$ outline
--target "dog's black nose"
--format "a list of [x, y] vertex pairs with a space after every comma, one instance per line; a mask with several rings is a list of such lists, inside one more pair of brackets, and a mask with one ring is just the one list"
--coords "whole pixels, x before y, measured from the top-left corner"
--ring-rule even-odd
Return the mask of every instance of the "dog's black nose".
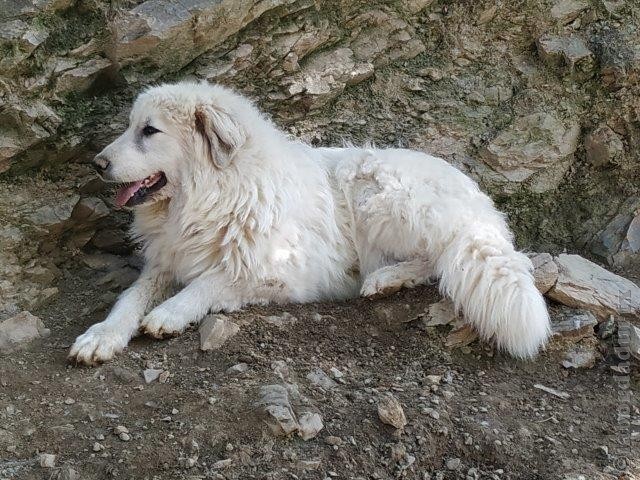
[[98, 173], [103, 173], [107, 170], [110, 165], [110, 161], [104, 157], [100, 155], [97, 155], [94, 159], [92, 163], [94, 167]]

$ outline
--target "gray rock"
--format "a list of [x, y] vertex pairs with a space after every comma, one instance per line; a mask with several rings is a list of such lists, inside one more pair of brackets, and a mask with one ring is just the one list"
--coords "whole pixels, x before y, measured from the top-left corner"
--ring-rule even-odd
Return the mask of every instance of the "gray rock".
[[147, 384], [151, 383], [158, 379], [163, 372], [163, 370], [161, 369], [153, 369], [149, 368], [151, 369], [146, 369], [143, 371], [143, 375], [144, 379]]
[[572, 339], [577, 340], [587, 337], [593, 336], [594, 328], [598, 323], [597, 319], [591, 312], [570, 310], [561, 312], [557, 315], [552, 316], [551, 321], [551, 327], [553, 334]]
[[570, 398], [570, 394], [566, 392], [558, 390], [557, 389], [540, 384], [536, 384], [535, 383], [534, 388], [541, 390], [547, 393], [562, 399], [566, 399]]
[[628, 340], [628, 344], [629, 350], [632, 356], [638, 360], [640, 360], [640, 328], [636, 326], [626, 322], [624, 322], [618, 326], [618, 340], [621, 345], [625, 339], [625, 336]]
[[357, 62], [351, 49], [347, 48], [341, 48], [333, 51], [321, 53], [313, 57], [302, 72], [289, 80], [287, 91], [288, 95], [304, 94], [310, 98], [309, 107], [313, 109], [323, 105], [340, 94], [346, 86], [360, 82], [371, 76], [375, 70], [371, 62]]
[[226, 374], [229, 375], [238, 375], [247, 371], [248, 371], [249, 367], [247, 363], [239, 363], [230, 367], [226, 370]]
[[105, 58], [98, 57], [90, 59], [78, 65], [63, 72], [57, 79], [55, 88], [55, 92], [61, 94], [69, 92], [83, 92], [89, 89], [100, 74], [112, 67], [112, 62]]
[[535, 284], [539, 291], [544, 294], [550, 290], [556, 282], [558, 275], [558, 268], [552, 257], [549, 253], [540, 253], [529, 256], [534, 267], [534, 276]]
[[564, 354], [564, 357], [561, 363], [563, 367], [568, 369], [572, 368], [576, 369], [583, 368], [592, 368], [596, 363], [598, 355], [593, 346], [594, 345], [576, 345]]
[[4, 104], [0, 112], [0, 173], [9, 169], [16, 155], [50, 137], [56, 131], [62, 120], [53, 110], [42, 102], [37, 100], [26, 101], [13, 97], [3, 98]]
[[573, 36], [569, 37], [563, 37], [546, 35], [539, 38], [536, 43], [539, 55], [544, 62], [550, 66], [558, 69], [565, 75], [581, 72], [586, 74], [591, 73], [595, 65], [594, 58], [592, 52], [588, 49], [586, 44], [581, 38]]
[[93, 246], [100, 250], [112, 253], [123, 254], [130, 251], [131, 247], [128, 241], [127, 234], [119, 228], [105, 228], [97, 231], [90, 241]]
[[377, 409], [380, 420], [384, 423], [392, 426], [398, 429], [402, 429], [407, 423], [406, 417], [403, 409], [400, 403], [393, 395], [390, 394], [383, 397], [379, 400]]
[[280, 328], [284, 328], [287, 326], [295, 324], [297, 322], [297, 318], [288, 312], [284, 312], [280, 315], [276, 315], [268, 316], [263, 317], [266, 322], [276, 326]]
[[596, 264], [577, 255], [561, 254], [555, 260], [559, 269], [558, 279], [555, 286], [546, 294], [551, 298], [561, 303], [572, 307], [585, 309], [602, 318], [612, 314], [617, 314], [633, 316], [640, 314], [640, 287], [628, 280], [604, 269]]
[[44, 468], [55, 468], [56, 456], [57, 455], [45, 453], [41, 453], [39, 456], [39, 462], [41, 467]]
[[551, 9], [551, 16], [563, 24], [571, 23], [574, 20], [585, 10], [589, 8], [589, 3], [585, 0], [561, 0], [556, 2]]
[[612, 263], [617, 266], [629, 267], [631, 268], [640, 266], [640, 212], [631, 221], [628, 226], [619, 248], [617, 252], [612, 255]]
[[88, 267], [94, 270], [108, 271], [113, 270], [117, 270], [125, 266], [127, 262], [124, 258], [114, 255], [101, 253], [99, 254], [89, 254], [81, 257], [82, 262]]
[[60, 472], [60, 475], [59, 479], [62, 480], [80, 480], [80, 474], [73, 468], [69, 466], [63, 466]]
[[113, 28], [116, 33], [115, 55], [119, 63], [125, 66], [143, 58], [158, 67], [158, 75], [162, 70], [175, 71], [187, 64], [205, 51], [219, 44], [266, 11], [288, 3], [291, 0], [278, 0], [257, 3], [251, 0], [148, 0], [119, 16], [114, 22]]
[[601, 125], [586, 136], [584, 144], [587, 160], [593, 165], [597, 167], [603, 166], [620, 159], [624, 152], [624, 145], [620, 138], [611, 128], [606, 125]]
[[324, 426], [322, 418], [318, 413], [307, 412], [299, 416], [298, 421], [299, 426], [298, 429], [298, 434], [304, 441], [309, 440], [316, 437], [319, 432], [321, 431]]
[[460, 317], [456, 313], [453, 303], [447, 298], [443, 298], [443, 299], [429, 306], [422, 320], [422, 326], [429, 327], [453, 324], [459, 321]]
[[306, 377], [312, 384], [322, 388], [326, 390], [330, 390], [336, 387], [337, 383], [326, 374], [321, 368], [316, 368], [308, 373]]
[[447, 461], [445, 465], [448, 470], [453, 471], [460, 469], [460, 468], [462, 464], [461, 460], [458, 458], [453, 458], [445, 460]]
[[217, 314], [207, 316], [203, 321], [199, 329], [200, 339], [200, 348], [204, 351], [212, 350], [220, 348], [228, 339], [236, 335], [239, 331], [239, 326], [223, 315]]
[[510, 181], [515, 182], [522, 182], [538, 171], [545, 169], [572, 156], [577, 147], [580, 131], [579, 125], [573, 121], [562, 121], [557, 116], [547, 113], [535, 113], [526, 116], [517, 118], [509, 127], [501, 132], [488, 144], [480, 149], [480, 156], [486, 163]]
[[77, 225], [84, 225], [93, 223], [109, 215], [110, 211], [104, 202], [100, 198], [94, 197], [86, 197], [80, 199], [74, 206], [70, 216]]
[[50, 333], [41, 320], [27, 311], [24, 311], [0, 323], [0, 353], [8, 353], [19, 349], [25, 346], [34, 339], [47, 337]]
[[276, 435], [288, 435], [298, 430], [299, 426], [298, 421], [289, 400], [289, 395], [287, 389], [280, 385], [268, 385], [260, 388], [260, 398], [256, 405], [262, 407], [263, 411], [266, 415], [266, 421], [272, 432]]
[[49, 31], [41, 25], [35, 24], [30, 24], [20, 19], [16, 19], [0, 23], [0, 45], [6, 47], [12, 47], [12, 55], [4, 55], [0, 62], [0, 67], [7, 68], [14, 67], [27, 57], [40, 45], [46, 40], [49, 35]]
[[44, 205], [36, 210], [27, 217], [34, 225], [44, 228], [52, 235], [58, 235], [72, 226], [71, 217], [72, 213], [75, 206], [81, 198], [77, 195], [66, 197], [63, 201], [54, 205]]
[[633, 221], [639, 216], [636, 212], [640, 211], [640, 198], [635, 196], [629, 198], [617, 208], [618, 212], [596, 236], [591, 242], [590, 246], [592, 252], [606, 261], [610, 264], [618, 266], [627, 266], [635, 260], [640, 260], [640, 256], [637, 250], [638, 246], [638, 227], [640, 227], [640, 220]]

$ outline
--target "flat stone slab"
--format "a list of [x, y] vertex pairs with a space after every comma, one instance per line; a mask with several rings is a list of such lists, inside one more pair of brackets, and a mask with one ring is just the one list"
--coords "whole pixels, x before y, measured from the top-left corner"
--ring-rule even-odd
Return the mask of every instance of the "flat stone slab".
[[635, 316], [640, 315], [640, 287], [631, 281], [615, 274], [584, 258], [577, 255], [561, 254], [554, 259], [558, 267], [558, 278], [555, 284], [547, 294], [547, 296], [563, 304], [576, 308], [585, 309], [602, 318], [611, 315]]

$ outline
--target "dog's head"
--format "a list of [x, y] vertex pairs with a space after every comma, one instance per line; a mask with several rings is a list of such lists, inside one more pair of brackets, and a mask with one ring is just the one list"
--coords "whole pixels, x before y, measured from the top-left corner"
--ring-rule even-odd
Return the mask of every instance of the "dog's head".
[[205, 83], [184, 82], [150, 88], [138, 96], [132, 109], [127, 130], [95, 157], [93, 164], [104, 180], [124, 184], [117, 192], [116, 202], [118, 206], [134, 206], [173, 197], [179, 194], [183, 188], [203, 171], [227, 169], [247, 139], [246, 128], [241, 120], [249, 115], [248, 110], [253, 108], [247, 100], [225, 88]]

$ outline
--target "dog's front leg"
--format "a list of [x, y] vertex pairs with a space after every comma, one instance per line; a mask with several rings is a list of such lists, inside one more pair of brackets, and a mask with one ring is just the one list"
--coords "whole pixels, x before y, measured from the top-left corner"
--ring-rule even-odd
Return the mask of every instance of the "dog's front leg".
[[105, 320], [92, 326], [83, 334], [78, 337], [70, 350], [69, 359], [88, 365], [94, 365], [109, 360], [117, 353], [121, 352], [138, 330], [140, 322], [150, 307], [165, 295], [170, 285], [170, 276], [154, 267], [145, 267], [138, 278], [128, 289], [123, 292]]
[[175, 336], [181, 333], [191, 324], [197, 323], [210, 311], [230, 311], [238, 309], [242, 306], [241, 298], [233, 288], [228, 286], [231, 282], [226, 276], [219, 274], [206, 273], [195, 279], [178, 293], [155, 308], [144, 318], [141, 324], [142, 331], [156, 338], [161, 338], [169, 336]]

